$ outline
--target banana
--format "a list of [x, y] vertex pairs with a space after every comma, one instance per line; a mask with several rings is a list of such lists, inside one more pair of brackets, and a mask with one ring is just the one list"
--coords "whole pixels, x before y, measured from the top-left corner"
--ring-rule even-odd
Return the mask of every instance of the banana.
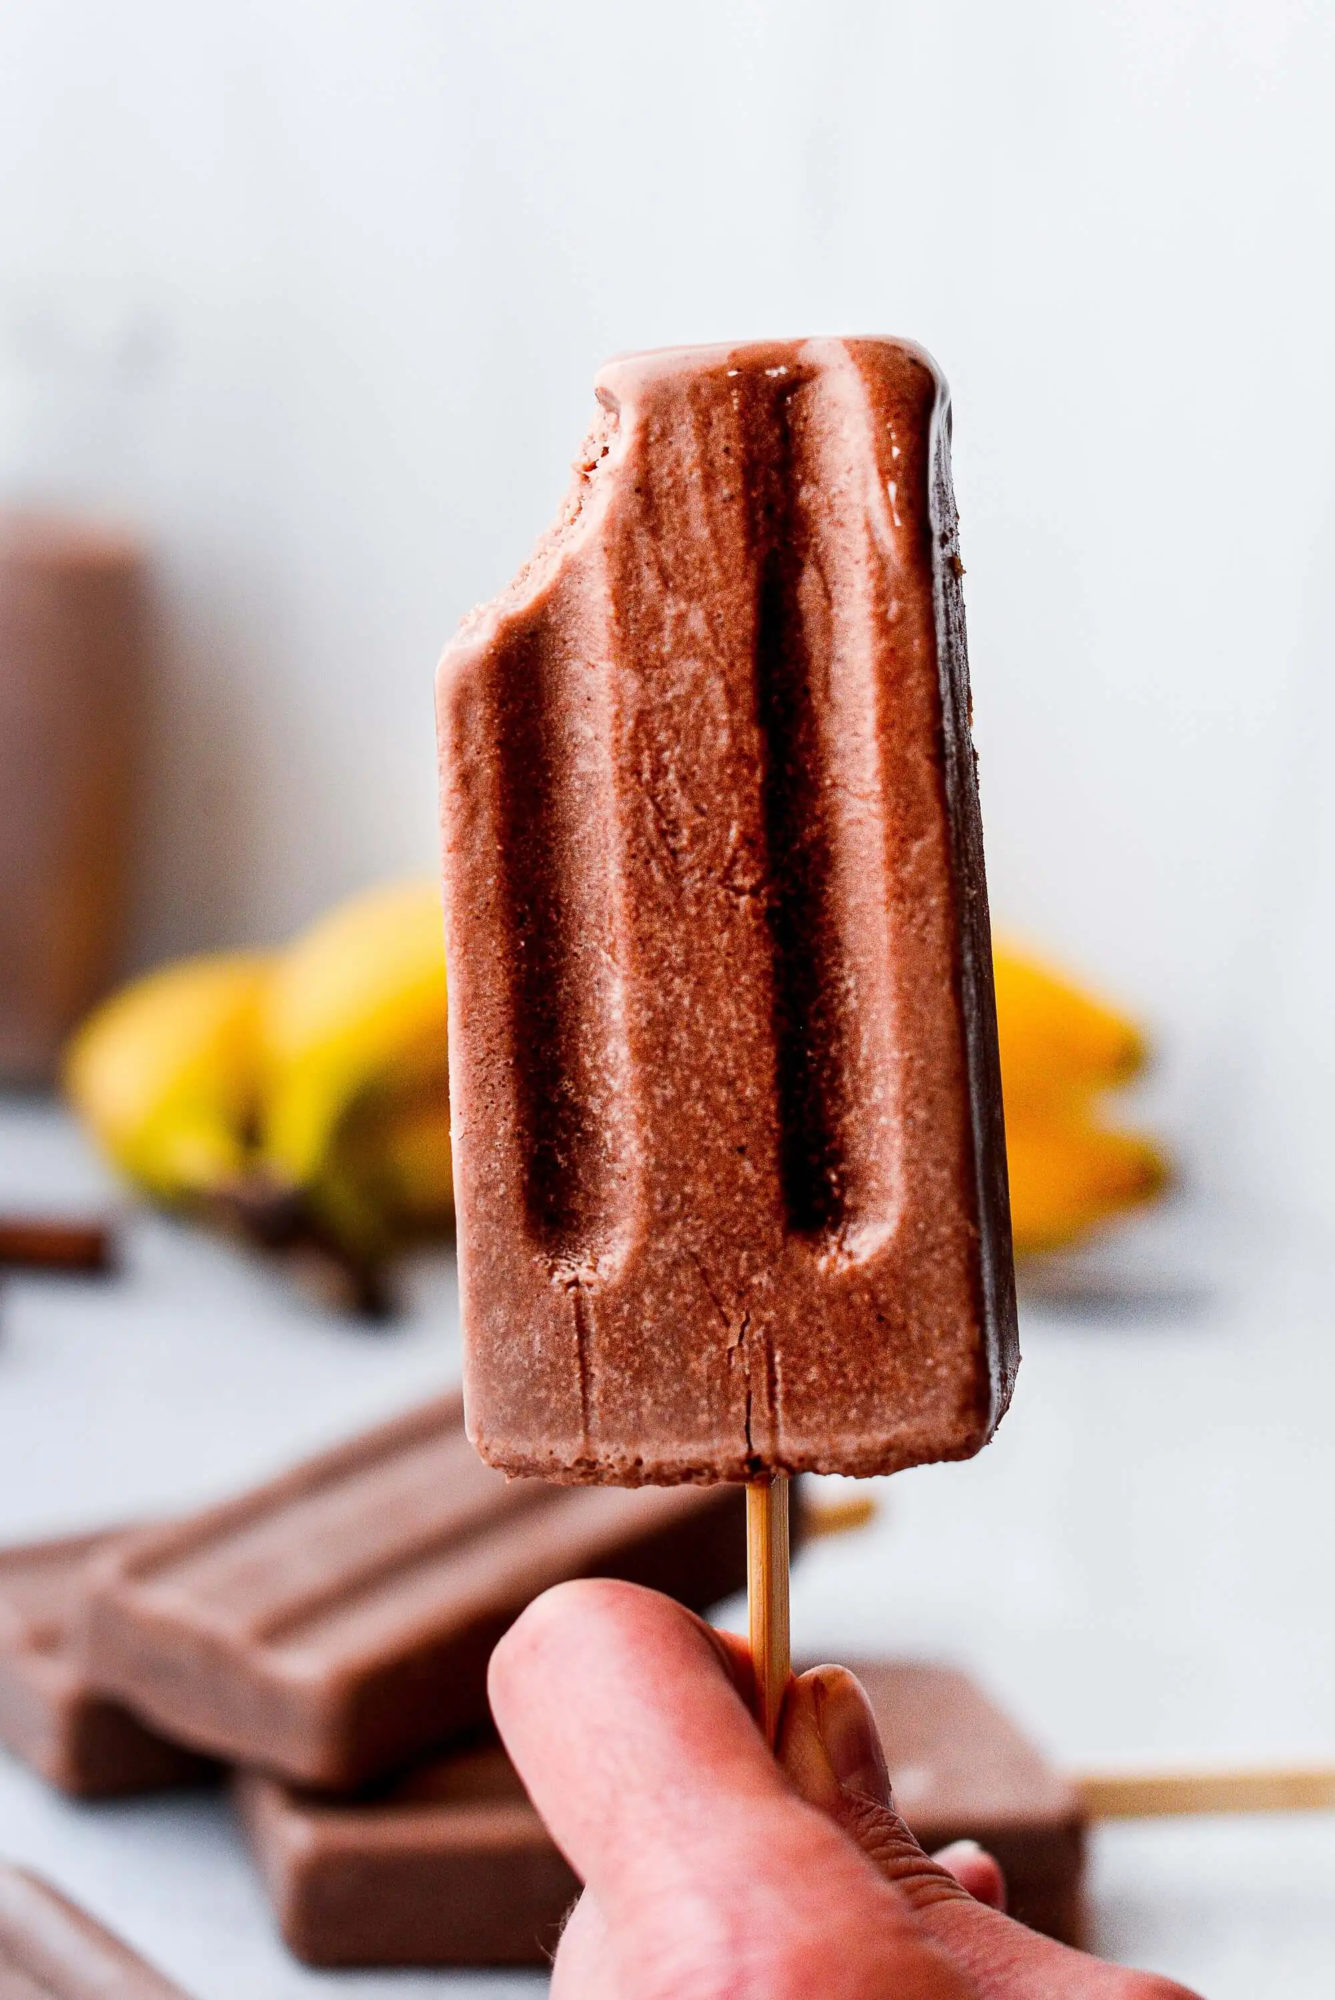
[[1147, 1058], [1145, 1037], [1133, 1021], [1032, 958], [1008, 946], [997, 947], [994, 962], [1014, 1245], [1020, 1256], [1068, 1246], [1117, 1214], [1154, 1199], [1171, 1177], [1165, 1157], [1148, 1139], [1104, 1125], [1095, 1113], [1099, 1096], [1138, 1075]]
[[390, 1092], [375, 1105], [373, 1119], [366, 1133], [366, 1154], [378, 1178], [382, 1208], [404, 1231], [432, 1230], [449, 1221], [453, 1211], [452, 1159], [448, 1094], [443, 1088], [396, 1100]]
[[258, 1164], [277, 1186], [302, 1190], [321, 1224], [358, 1256], [379, 1257], [392, 1238], [402, 1203], [448, 1216], [449, 1157], [446, 1052], [446, 980], [439, 894], [435, 884], [411, 882], [370, 890], [328, 913], [288, 949], [277, 965], [267, 991], [261, 1026], [265, 1102]]
[[[69, 1096], [112, 1160], [157, 1199], [196, 1207], [272, 1242], [307, 1231], [367, 1275], [403, 1240], [447, 1227], [453, 1212], [446, 1052], [446, 977], [438, 896], [434, 882], [408, 882], [372, 889], [327, 913], [280, 956], [240, 954], [189, 959], [138, 980], [93, 1013], [70, 1045], [65, 1071]], [[1168, 1164], [1150, 1141], [1100, 1123], [1097, 1100], [1140, 1070], [1147, 1050], [1137, 1024], [1030, 956], [1003, 944], [995, 954], [997, 1005], [1016, 1248], [1023, 1254], [1066, 1245], [1119, 1211], [1153, 1198], [1168, 1178]]]
[[1007, 944], [999, 944], [993, 956], [1003, 1087], [1008, 1115], [1033, 1107], [1076, 1100], [1093, 1090], [1111, 1088], [1130, 1080], [1143, 1068], [1147, 1053], [1144, 1035], [1135, 1022], [1058, 974], [1052, 967]]
[[270, 968], [269, 958], [255, 953], [189, 958], [136, 980], [98, 1008], [76, 1033], [67, 1051], [64, 1074], [68, 1096], [109, 1157], [124, 1173], [156, 1197], [170, 1203], [188, 1201], [242, 1175], [259, 1105], [258, 1018]]
[[1014, 1246], [1020, 1256], [1066, 1247], [1113, 1216], [1153, 1200], [1169, 1180], [1166, 1159], [1151, 1142], [1137, 1135], [1105, 1127], [1085, 1117], [1068, 1121], [1008, 1122], [1007, 1144]]
[[370, 1262], [409, 1238], [441, 1234], [454, 1214], [448, 1096], [443, 1087], [401, 1095], [389, 1086], [364, 1093], [351, 1107], [308, 1193], [312, 1208], [327, 1230], [355, 1254]]

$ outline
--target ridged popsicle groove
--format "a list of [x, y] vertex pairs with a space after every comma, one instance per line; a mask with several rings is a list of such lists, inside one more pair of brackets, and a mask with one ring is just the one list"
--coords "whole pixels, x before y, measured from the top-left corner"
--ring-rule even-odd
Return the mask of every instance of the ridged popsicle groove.
[[613, 798], [598, 635], [587, 630], [576, 586], [574, 603], [544, 603], [510, 629], [494, 674], [505, 895], [514, 943], [510, 970], [514, 1072], [521, 1095], [526, 1215], [533, 1238], [553, 1262], [588, 1269], [607, 1251], [618, 1229], [630, 1151], [618, 972], [612, 934]]
[[840, 461], [839, 388], [819, 375], [785, 380], [750, 418], [748, 443], [753, 456], [752, 532], [756, 575], [754, 666], [758, 720], [764, 747], [763, 806], [769, 865], [780, 1171], [786, 1227], [828, 1249], [855, 1254], [894, 1226], [896, 1164], [875, 1105], [894, 1087], [886, 1010], [889, 940], [875, 936], [876, 887], [886, 864], [865, 805], [877, 786], [875, 660], [866, 634], [856, 630], [858, 595], [848, 574], [848, 540], [829, 518], [830, 473], [845, 487], [854, 468]]
[[258, 1505], [246, 1519], [232, 1518], [224, 1534], [195, 1531], [131, 1562], [139, 1585], [165, 1602], [199, 1591], [207, 1592], [214, 1629], [266, 1643], [318, 1621], [331, 1604], [378, 1589], [397, 1572], [492, 1530], [498, 1517], [515, 1518], [545, 1490], [520, 1484], [501, 1485], [494, 1472], [479, 1463], [463, 1441], [427, 1433], [298, 1493], [289, 1495], [282, 1511]]

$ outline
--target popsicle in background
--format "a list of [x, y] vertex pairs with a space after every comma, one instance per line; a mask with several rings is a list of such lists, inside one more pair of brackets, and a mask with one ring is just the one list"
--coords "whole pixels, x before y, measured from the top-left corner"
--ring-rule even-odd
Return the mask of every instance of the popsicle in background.
[[116, 1935], [40, 1877], [0, 1861], [0, 1992], [17, 2000], [189, 2000], [183, 1990], [154, 1969]]
[[129, 881], [134, 759], [140, 736], [146, 649], [143, 561], [139, 549], [126, 537], [73, 520], [10, 512], [0, 514], [0, 1082], [32, 1084], [51, 1080], [65, 1036], [114, 978], [123, 941]]

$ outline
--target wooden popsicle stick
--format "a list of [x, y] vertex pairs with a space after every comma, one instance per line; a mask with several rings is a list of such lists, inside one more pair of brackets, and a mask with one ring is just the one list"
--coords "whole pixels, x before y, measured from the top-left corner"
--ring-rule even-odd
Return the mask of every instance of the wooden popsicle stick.
[[114, 1258], [110, 1226], [100, 1220], [73, 1220], [58, 1216], [0, 1215], [0, 1265], [55, 1271], [100, 1272], [109, 1269]]
[[869, 1496], [858, 1496], [842, 1500], [820, 1501], [805, 1500], [802, 1512], [802, 1534], [804, 1542], [855, 1532], [870, 1524], [881, 1512], [877, 1500]]
[[1090, 1817], [1104, 1819], [1335, 1810], [1335, 1765], [1304, 1767], [1261, 1767], [1225, 1769], [1093, 1772], [1073, 1775], [1073, 1782]]
[[755, 1676], [757, 1720], [767, 1743], [772, 1747], [776, 1740], [781, 1709], [791, 1671], [789, 1610], [789, 1480], [784, 1474], [751, 1482], [747, 1487], [748, 1603], [749, 1640]]

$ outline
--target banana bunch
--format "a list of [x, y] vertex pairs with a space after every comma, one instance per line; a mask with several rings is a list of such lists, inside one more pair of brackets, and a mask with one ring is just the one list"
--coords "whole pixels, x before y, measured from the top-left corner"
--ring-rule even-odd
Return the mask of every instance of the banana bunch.
[[[195, 957], [147, 975], [105, 1003], [80, 1029], [66, 1055], [70, 1099], [115, 1165], [154, 1198], [223, 1223], [272, 1248], [318, 1248], [355, 1277], [351, 1295], [363, 1305], [376, 1302], [378, 1273], [402, 1243], [447, 1229], [453, 1216], [446, 1050], [446, 977], [437, 889], [431, 882], [411, 882], [374, 889], [334, 908], [281, 953]], [[1003, 948], [996, 955], [997, 996], [1015, 1240], [1022, 1253], [1063, 1246], [1117, 1211], [1151, 1198], [1165, 1181], [1165, 1164], [1151, 1143], [1103, 1124], [1097, 1100], [1140, 1070], [1146, 1051], [1136, 1026], [1022, 953]]]
[[1024, 953], [1001, 945], [993, 955], [1014, 1240], [1019, 1255], [1065, 1247], [1120, 1212], [1154, 1199], [1168, 1180], [1167, 1162], [1151, 1141], [1105, 1124], [1100, 1115], [1100, 1097], [1138, 1075], [1148, 1054], [1140, 1029], [1131, 1021]]
[[439, 897], [435, 884], [414, 882], [375, 889], [335, 908], [279, 955], [240, 954], [189, 959], [139, 979], [92, 1014], [66, 1052], [65, 1085], [77, 1110], [116, 1166], [157, 1200], [219, 1220], [272, 1248], [314, 1247], [341, 1262], [358, 1304], [374, 1303], [378, 1269], [405, 1240], [446, 1229], [453, 1214], [445, 1026], [446, 982]]
[[194, 1200], [241, 1179], [247, 1169], [260, 1103], [259, 1026], [270, 973], [270, 962], [259, 953], [194, 957], [158, 970], [116, 994], [88, 1019], [66, 1050], [65, 1081], [68, 1094], [109, 1157], [131, 1179], [161, 1201]]
[[446, 977], [439, 889], [433, 882], [413, 883], [372, 890], [335, 908], [295, 942], [274, 966], [261, 1023], [263, 1106], [258, 1162], [261, 1176], [278, 1189], [303, 1196], [318, 1224], [352, 1255], [374, 1264], [405, 1237], [441, 1227], [453, 1216], [447, 1067]]

